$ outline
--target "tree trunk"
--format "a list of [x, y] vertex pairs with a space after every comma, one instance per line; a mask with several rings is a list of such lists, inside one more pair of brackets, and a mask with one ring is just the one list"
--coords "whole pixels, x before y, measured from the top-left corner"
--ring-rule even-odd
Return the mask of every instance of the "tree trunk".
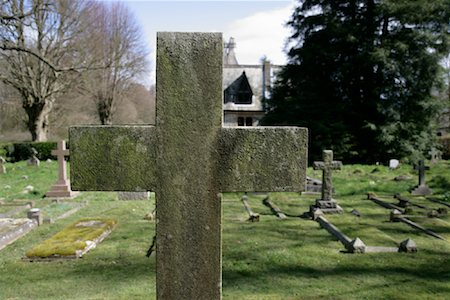
[[102, 99], [98, 102], [97, 106], [98, 110], [98, 114], [102, 125], [111, 125], [112, 123], [112, 106], [113, 98], [108, 98], [106, 99]]
[[28, 118], [27, 126], [32, 138], [32, 141], [37, 141], [39, 142], [47, 140], [47, 136], [49, 127], [49, 114], [51, 110], [51, 103], [49, 102], [43, 103], [45, 104], [40, 103], [25, 107], [24, 108], [27, 114]]

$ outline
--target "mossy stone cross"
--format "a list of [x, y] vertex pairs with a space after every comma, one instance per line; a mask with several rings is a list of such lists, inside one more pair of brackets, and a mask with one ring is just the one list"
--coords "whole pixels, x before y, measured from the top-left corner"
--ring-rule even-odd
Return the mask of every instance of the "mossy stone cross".
[[222, 128], [222, 35], [218, 33], [157, 33], [157, 113], [156, 126], [82, 126], [70, 128], [71, 170], [71, 182], [74, 190], [156, 191], [157, 200], [157, 299], [221, 299], [221, 209], [220, 192], [245, 191], [303, 191], [305, 186], [307, 149], [307, 129], [295, 127]]

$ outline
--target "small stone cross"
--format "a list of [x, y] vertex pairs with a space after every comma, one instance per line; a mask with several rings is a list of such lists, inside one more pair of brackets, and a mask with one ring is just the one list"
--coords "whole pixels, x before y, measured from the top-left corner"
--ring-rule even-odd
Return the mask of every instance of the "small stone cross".
[[65, 157], [70, 155], [70, 151], [66, 148], [66, 144], [65, 140], [60, 140], [57, 145], [57, 149], [50, 151], [52, 155], [57, 157], [58, 165], [58, 180], [45, 195], [47, 197], [74, 197], [77, 193], [72, 192], [70, 186], [70, 182], [67, 178], [67, 166], [66, 162]]
[[414, 195], [427, 195], [432, 194], [432, 190], [427, 186], [426, 187], [425, 178], [425, 171], [430, 169], [430, 167], [425, 165], [423, 160], [419, 160], [419, 164], [415, 166], [414, 165], [414, 169], [419, 171], [418, 174], [418, 185], [411, 193]]
[[435, 148], [433, 148], [427, 153], [429, 154], [431, 159], [431, 163], [435, 163], [439, 160], [441, 159], [442, 152], [439, 150]]
[[156, 231], [157, 241], [157, 299], [221, 299], [221, 192], [282, 191], [303, 191], [305, 187], [307, 148], [307, 129], [296, 127], [254, 127], [248, 128], [222, 127], [222, 66], [223, 44], [222, 35], [218, 33], [157, 33], [157, 126], [104, 126], [74, 127], [70, 128], [71, 164], [71, 177], [74, 190], [155, 191], [157, 200]]

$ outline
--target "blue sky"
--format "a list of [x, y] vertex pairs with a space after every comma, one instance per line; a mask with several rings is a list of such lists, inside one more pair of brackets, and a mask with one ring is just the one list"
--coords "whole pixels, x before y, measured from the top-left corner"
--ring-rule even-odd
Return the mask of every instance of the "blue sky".
[[284, 64], [286, 60], [283, 52], [285, 41], [289, 34], [289, 30], [284, 25], [291, 15], [293, 8], [293, 0], [275, 1], [254, 1], [250, 0], [236, 1], [211, 0], [207, 1], [161, 1], [139, 0], [120, 0], [127, 4], [141, 26], [143, 36], [149, 48], [152, 71], [150, 75], [150, 82], [154, 82], [156, 31], [189, 31], [212, 32], [223, 32], [224, 37], [227, 41], [232, 35], [236, 40], [237, 46], [236, 50], [238, 62], [242, 64], [256, 64], [265, 54], [274, 64]]

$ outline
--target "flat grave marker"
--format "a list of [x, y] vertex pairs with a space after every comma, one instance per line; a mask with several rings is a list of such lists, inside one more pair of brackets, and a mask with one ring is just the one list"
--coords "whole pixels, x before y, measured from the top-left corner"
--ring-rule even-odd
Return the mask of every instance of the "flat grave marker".
[[307, 148], [307, 129], [296, 127], [254, 127], [248, 128], [222, 127], [222, 69], [223, 39], [220, 33], [157, 33], [157, 126], [107, 126], [71, 127], [70, 132], [72, 186], [74, 190], [153, 191], [157, 193], [157, 299], [221, 299], [221, 192], [232, 192], [303, 191], [305, 187]]

